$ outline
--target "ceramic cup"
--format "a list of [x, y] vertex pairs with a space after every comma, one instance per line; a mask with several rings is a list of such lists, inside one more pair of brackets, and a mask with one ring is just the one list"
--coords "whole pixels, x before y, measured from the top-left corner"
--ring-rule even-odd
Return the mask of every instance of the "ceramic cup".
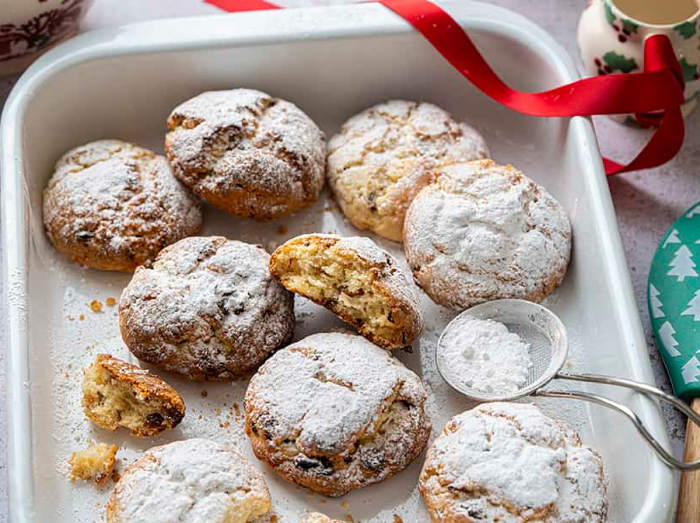
[[[700, 19], [700, 9], [686, 19], [672, 24], [653, 24], [642, 22], [629, 16], [620, 10], [615, 0], [590, 0], [579, 21], [578, 34], [578, 41], [584, 66], [589, 75], [601, 75], [613, 73], [630, 73], [643, 71], [644, 40], [651, 35], [664, 34], [671, 40], [682, 69], [685, 81], [685, 102], [682, 108], [683, 115], [687, 116], [697, 105], [697, 97], [700, 90], [700, 31], [697, 26]], [[632, 124], [639, 124], [634, 115], [615, 115], [614, 119]]]
[[0, 0], [0, 76], [18, 73], [28, 66], [40, 53], [75, 33], [92, 0]]

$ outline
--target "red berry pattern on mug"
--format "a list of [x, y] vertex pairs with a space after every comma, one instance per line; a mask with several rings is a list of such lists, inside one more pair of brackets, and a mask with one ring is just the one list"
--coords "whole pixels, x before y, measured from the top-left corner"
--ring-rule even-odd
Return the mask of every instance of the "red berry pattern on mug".
[[618, 33], [617, 38], [620, 43], [626, 43], [632, 34], [637, 34], [639, 27], [639, 25], [631, 20], [623, 18], [618, 19], [612, 9], [610, 3], [606, 1], [604, 5], [606, 19], [613, 29]]

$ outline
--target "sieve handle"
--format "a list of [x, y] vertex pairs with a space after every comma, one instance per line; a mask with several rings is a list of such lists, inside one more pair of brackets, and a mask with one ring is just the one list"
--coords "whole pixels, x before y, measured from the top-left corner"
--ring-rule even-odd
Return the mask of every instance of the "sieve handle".
[[[637, 414], [627, 406], [600, 395], [585, 392], [573, 391], [538, 390], [533, 394], [542, 397], [552, 397], [578, 399], [598, 404], [612, 409], [626, 416], [634, 425], [637, 430], [652, 447], [664, 463], [670, 466], [683, 470], [691, 470], [700, 469], [700, 459], [688, 463], [680, 461], [667, 451], [655, 437], [651, 434]], [[580, 374], [558, 373], [555, 378], [577, 381], [598, 383], [628, 388], [649, 396], [655, 397], [670, 404], [688, 416], [689, 421], [700, 427], [700, 416], [696, 413], [686, 404], [674, 396], [666, 393], [655, 387], [628, 379], [588, 374]]]

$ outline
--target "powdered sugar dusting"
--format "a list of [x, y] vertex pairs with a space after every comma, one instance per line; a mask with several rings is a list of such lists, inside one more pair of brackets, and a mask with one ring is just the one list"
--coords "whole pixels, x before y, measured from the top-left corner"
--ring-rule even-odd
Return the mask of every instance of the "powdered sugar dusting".
[[529, 344], [523, 342], [517, 334], [509, 332], [505, 325], [497, 321], [477, 319], [468, 315], [462, 315], [451, 323], [442, 338], [438, 354], [440, 367], [450, 380], [476, 392], [488, 396], [507, 396], [516, 392], [527, 382], [529, 369], [532, 363], [529, 353]]
[[568, 264], [571, 245], [571, 228], [565, 212], [559, 203], [545, 190], [511, 166], [499, 166], [489, 159], [446, 166], [439, 171], [436, 182], [423, 189], [414, 200], [407, 214], [404, 232], [406, 256], [416, 279], [421, 286], [436, 302], [451, 308], [462, 309], [489, 300], [501, 298], [521, 298], [539, 302], [561, 283]]
[[447, 425], [429, 452], [421, 479], [421, 488], [429, 508], [442, 514], [471, 519], [513, 523], [531, 519], [553, 523], [597, 523], [605, 521], [607, 513], [606, 483], [601, 458], [595, 451], [582, 445], [576, 433], [564, 424], [547, 417], [533, 404], [492, 403], [477, 407], [454, 417]]
[[254, 371], [267, 356], [292, 338], [294, 320], [292, 295], [270, 277], [268, 269], [269, 255], [259, 247], [221, 237], [190, 237], [161, 252], [151, 268], [139, 268], [120, 298], [120, 319], [125, 340], [131, 351], [140, 359], [162, 365], [167, 369], [197, 379], [234, 379]]
[[263, 219], [268, 219], [292, 212], [315, 201], [323, 185], [325, 162], [325, 145], [323, 133], [309, 117], [293, 104], [253, 89], [235, 89], [227, 91], [212, 91], [203, 93], [175, 107], [168, 120], [168, 132], [166, 136], [166, 152], [177, 177], [204, 199], [216, 206], [235, 214]]
[[249, 519], [245, 515], [248, 510], [247, 504], [270, 505], [269, 493], [263, 477], [244, 458], [220, 444], [204, 439], [195, 438], [150, 449], [124, 473], [114, 492], [110, 506], [110, 520], [114, 523], [167, 523], [173, 521], [219, 523], [229, 522], [244, 523]]
[[197, 233], [201, 226], [202, 217], [198, 202], [173, 176], [164, 157], [156, 155], [151, 151], [117, 140], [100, 140], [71, 150], [59, 160], [44, 195], [43, 214], [48, 236], [57, 249], [73, 260], [96, 268], [131, 271], [138, 265], [152, 260], [160, 249], [184, 237]]
[[246, 411], [262, 409], [278, 422], [271, 431], [276, 439], [295, 433], [301, 450], [310, 454], [333, 454], [348, 448], [376, 419], [385, 402], [398, 394], [420, 406], [425, 400], [425, 392], [418, 377], [385, 351], [356, 335], [341, 333], [323, 333], [309, 336], [287, 347], [270, 358], [253, 378], [246, 396]]

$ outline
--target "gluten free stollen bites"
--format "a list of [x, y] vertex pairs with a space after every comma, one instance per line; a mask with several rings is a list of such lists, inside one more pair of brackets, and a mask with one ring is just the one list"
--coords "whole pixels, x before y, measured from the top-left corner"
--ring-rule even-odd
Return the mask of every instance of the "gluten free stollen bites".
[[178, 523], [182, 522], [223, 523], [247, 523], [271, 511], [271, 501], [267, 485], [262, 475], [244, 458], [224, 445], [204, 439], [195, 438], [171, 443], [148, 450], [135, 462], [125, 470], [116, 486], [107, 506], [107, 523]]
[[173, 175], [165, 158], [138, 146], [117, 140], [100, 140], [83, 145], [68, 152], [59, 160], [44, 192], [43, 203], [43, 219], [47, 236], [57, 250], [72, 261], [91, 268], [133, 273], [137, 266], [150, 262], [165, 247], [187, 236], [197, 234], [201, 227], [202, 217], [199, 203]]
[[401, 242], [404, 216], [412, 199], [428, 181], [431, 170], [447, 164], [485, 158], [489, 155], [484, 139], [476, 130], [465, 123], [456, 121], [444, 110], [430, 103], [399, 100], [392, 100], [367, 109], [349, 119], [329, 142], [327, 164], [327, 178], [334, 195], [343, 212], [356, 227], [370, 230], [385, 238]]
[[325, 162], [325, 142], [323, 134], [313, 121], [294, 104], [253, 89], [232, 89], [234, 90], [205, 92], [186, 101], [173, 110], [167, 121], [168, 131], [165, 140], [165, 151], [175, 174], [182, 182], [203, 199], [216, 207], [235, 215], [262, 220], [269, 220], [293, 213], [313, 203], [317, 198], [323, 185]]
[[420, 334], [423, 324], [416, 290], [395, 258], [366, 237], [340, 237], [335, 235], [309, 234], [291, 239], [274, 252], [270, 261], [270, 272], [284, 287], [328, 308], [346, 322], [358, 329], [361, 334], [374, 343], [388, 350], [409, 346]]
[[436, 171], [433, 182], [420, 191], [409, 208], [404, 226], [404, 248], [408, 262], [417, 283], [437, 304], [460, 310], [489, 300], [515, 298], [539, 302], [551, 293], [563, 280], [569, 261], [571, 245], [571, 227], [563, 207], [542, 187], [511, 166], [501, 166], [489, 159], [446, 166]]
[[245, 397], [246, 429], [256, 456], [271, 466], [282, 478], [328, 496], [337, 497], [356, 489], [382, 481], [406, 468], [419, 454], [427, 443], [430, 432], [430, 423], [425, 410], [426, 392], [419, 378], [391, 355], [360, 336], [346, 333], [322, 333], [309, 336], [279, 351], [265, 363], [251, 380]]
[[271, 354], [291, 340], [294, 327], [293, 296], [269, 275], [269, 255], [258, 246], [215, 236], [186, 238], [161, 252], [150, 268], [140, 267], [121, 295], [119, 306], [120, 328], [125, 344], [136, 357], [198, 381], [209, 380], [216, 381], [240, 379], [249, 375]]
[[521, 523], [526, 520], [547, 523], [605, 523], [607, 516], [607, 485], [601, 457], [596, 451], [582, 444], [577, 433], [565, 424], [547, 417], [533, 404], [507, 403], [491, 403], [481, 405], [452, 418], [429, 449], [419, 481], [419, 488], [434, 523]]

